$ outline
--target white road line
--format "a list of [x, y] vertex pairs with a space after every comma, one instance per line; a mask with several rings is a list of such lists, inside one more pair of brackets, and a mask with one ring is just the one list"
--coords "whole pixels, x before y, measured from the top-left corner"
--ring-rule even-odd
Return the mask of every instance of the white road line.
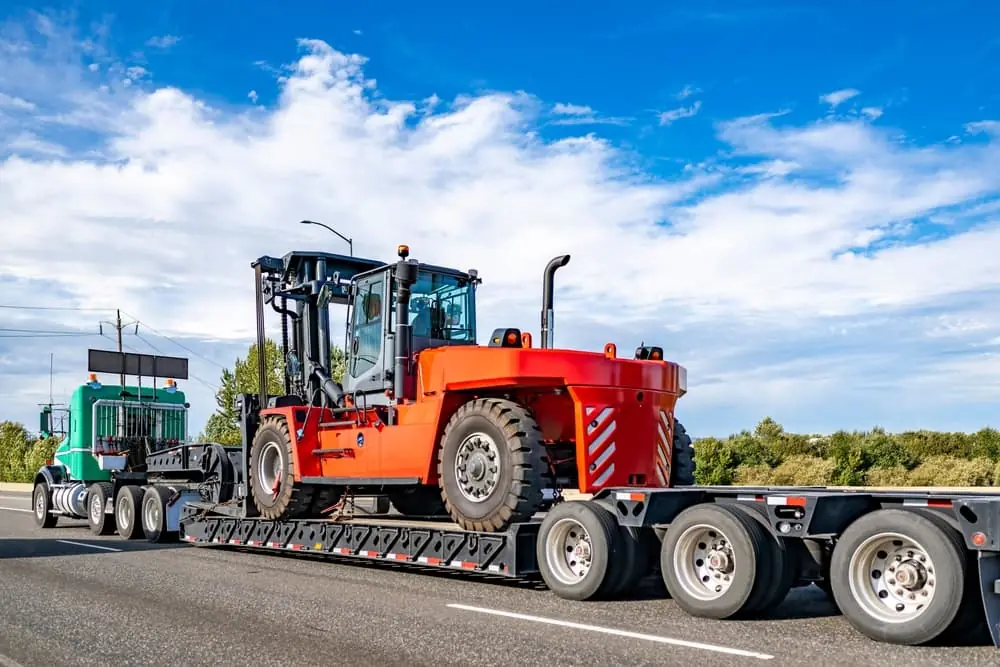
[[30, 500], [29, 496], [26, 495], [22, 496], [12, 496], [0, 495], [0, 500], [10, 500], [23, 501]]
[[23, 508], [17, 508], [0, 506], [0, 510], [5, 510], [10, 511], [30, 513], [32, 512], [32, 510]]
[[56, 540], [57, 542], [79, 546], [115, 552], [120, 552], [123, 550], [94, 544], [83, 543], [67, 540]]
[[774, 659], [773, 655], [749, 651], [722, 646], [675, 639], [659, 636], [573, 622], [523, 614], [457, 604], [447, 604], [449, 608], [494, 615], [600, 633], [667, 644], [764, 660]]

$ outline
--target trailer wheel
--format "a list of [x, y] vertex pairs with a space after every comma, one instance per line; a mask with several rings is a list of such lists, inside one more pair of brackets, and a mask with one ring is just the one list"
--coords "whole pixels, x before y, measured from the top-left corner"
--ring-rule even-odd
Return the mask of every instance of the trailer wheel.
[[494, 532], [505, 530], [511, 523], [529, 520], [543, 505], [542, 489], [546, 486], [544, 480], [548, 470], [543, 457], [545, 452], [541, 431], [531, 413], [522, 406], [507, 400], [487, 398], [469, 401], [456, 411], [445, 428], [438, 454], [438, 474], [444, 502], [454, 521], [467, 530]]
[[766, 612], [781, 604], [787, 596], [799, 575], [800, 568], [799, 564], [800, 560], [799, 550], [805, 548], [800, 540], [786, 538], [773, 534], [768, 517], [762, 512], [752, 508], [737, 505], [733, 507], [740, 510], [757, 521], [766, 537], [771, 551], [762, 567], [769, 567], [772, 584], [752, 607], [748, 604], [743, 608], [743, 613]]
[[140, 507], [143, 495], [140, 487], [133, 485], [126, 485], [121, 488], [115, 501], [115, 520], [117, 532], [123, 539], [135, 539], [142, 536], [143, 532], [140, 517]]
[[169, 488], [156, 486], [152, 486], [147, 488], [143, 496], [141, 510], [142, 529], [145, 537], [149, 542], [160, 543], [172, 541], [178, 537], [177, 531], [168, 531], [166, 515], [167, 509], [167, 503], [172, 494]]
[[295, 484], [292, 445], [288, 426], [285, 418], [272, 416], [264, 419], [253, 440], [250, 451], [249, 472], [253, 501], [262, 518], [273, 520], [302, 517], [310, 512], [314, 492], [313, 487]]
[[704, 504], [687, 508], [670, 523], [661, 547], [661, 573], [671, 597], [689, 614], [696, 617], [723, 619], [754, 611], [768, 598], [775, 583], [772, 561], [777, 556], [770, 537], [748, 510], [734, 505]]
[[624, 546], [619, 527], [613, 515], [601, 505], [592, 501], [565, 501], [555, 506], [547, 513], [540, 526], [536, 546], [536, 557], [540, 573], [546, 586], [561, 599], [585, 600], [614, 593], [621, 580], [620, 567], [616, 560], [621, 557]]
[[402, 516], [447, 516], [449, 512], [445, 504], [438, 486], [421, 485], [389, 491], [387, 495], [392, 505]]
[[691, 486], [695, 484], [695, 477], [696, 467], [692, 439], [687, 433], [685, 427], [675, 418], [672, 448], [672, 456], [670, 474], [670, 487], [685, 486]]
[[114, 531], [114, 515], [106, 512], [108, 501], [113, 491], [113, 485], [103, 482], [99, 482], [91, 485], [88, 490], [87, 503], [87, 509], [88, 521], [91, 532], [98, 535], [108, 535]]
[[931, 642], [944, 633], [957, 617], [962, 605], [967, 566], [966, 554], [958, 543], [948, 535], [949, 526], [920, 513], [895, 509], [874, 511], [859, 518], [846, 529], [834, 549], [831, 562], [830, 582], [837, 604], [853, 627], [870, 638], [887, 643], [915, 645]]
[[46, 482], [42, 481], [35, 484], [32, 497], [33, 513], [36, 525], [44, 529], [52, 528], [56, 525], [58, 517], [51, 512], [52, 506], [51, 491]]

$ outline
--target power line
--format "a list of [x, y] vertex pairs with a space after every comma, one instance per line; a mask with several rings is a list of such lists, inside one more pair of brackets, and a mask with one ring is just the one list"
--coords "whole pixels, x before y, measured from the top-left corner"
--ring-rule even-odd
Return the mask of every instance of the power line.
[[[195, 380], [216, 392], [219, 390], [219, 387], [215, 386], [208, 382], [189, 372], [189, 377]], [[134, 335], [148, 345], [152, 350], [158, 354], [163, 355], [164, 353], [147, 339], [137, 332]]]
[[65, 330], [35, 329], [8, 328], [4, 327], [0, 327], [0, 332], [7, 333], [43, 334], [74, 335], [96, 335], [92, 332]]
[[147, 328], [160, 337], [169, 341], [193, 355], [198, 357], [214, 365], [223, 370], [226, 370], [226, 367], [211, 359], [195, 351], [156, 329], [136, 316], [124, 311], [128, 317], [133, 318], [139, 324]]

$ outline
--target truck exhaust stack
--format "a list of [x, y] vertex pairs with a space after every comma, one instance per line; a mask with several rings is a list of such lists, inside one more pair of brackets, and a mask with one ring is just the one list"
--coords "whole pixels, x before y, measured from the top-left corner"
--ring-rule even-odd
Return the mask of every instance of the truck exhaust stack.
[[553, 343], [554, 314], [553, 305], [554, 275], [557, 270], [570, 262], [570, 255], [562, 255], [553, 258], [545, 268], [543, 278], [543, 299], [541, 317], [541, 348], [553, 348]]

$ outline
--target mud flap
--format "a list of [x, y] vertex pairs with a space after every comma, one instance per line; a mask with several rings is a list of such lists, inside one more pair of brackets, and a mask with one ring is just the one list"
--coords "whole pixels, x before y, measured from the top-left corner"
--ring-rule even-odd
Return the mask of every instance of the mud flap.
[[979, 568], [980, 587], [990, 634], [995, 646], [1000, 648], [1000, 553], [994, 552], [979, 552], [978, 564]]

